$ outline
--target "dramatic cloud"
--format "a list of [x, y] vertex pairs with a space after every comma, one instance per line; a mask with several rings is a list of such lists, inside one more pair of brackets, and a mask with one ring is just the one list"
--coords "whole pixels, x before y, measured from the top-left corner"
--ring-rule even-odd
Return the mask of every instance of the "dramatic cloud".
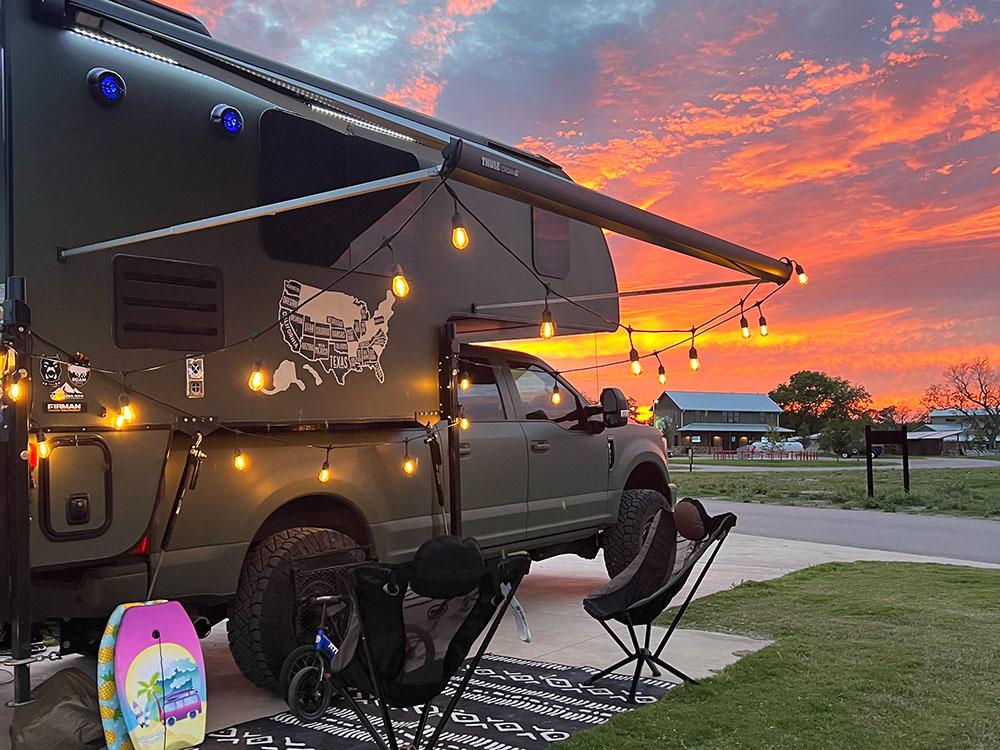
[[[201, 18], [217, 37], [538, 152], [558, 161], [577, 180], [653, 211], [776, 256], [794, 257], [807, 266], [813, 281], [806, 289], [785, 289], [765, 305], [772, 335], [743, 342], [734, 323], [711, 332], [698, 344], [705, 368], [695, 376], [686, 367], [684, 342], [663, 357], [674, 388], [768, 390], [798, 368], [823, 369], [863, 383], [882, 401], [914, 401], [944, 366], [981, 353], [1000, 360], [1000, 199], [1000, 73], [996, 64], [1000, 27], [996, 0], [897, 2], [887, 5], [820, 0], [551, 0], [325, 0], [308, 4], [267, 0], [174, 0], [174, 5]], [[612, 234], [609, 239], [622, 289], [732, 278], [730, 274]], [[738, 291], [724, 291], [622, 301], [622, 319], [642, 327], [687, 328], [738, 300]], [[621, 359], [627, 349], [622, 334], [524, 343], [563, 370]], [[624, 365], [577, 376], [585, 391], [616, 383], [642, 401], [651, 401], [660, 389], [654, 378], [631, 379]], [[665, 346], [677, 337], [637, 335], [641, 350]]]

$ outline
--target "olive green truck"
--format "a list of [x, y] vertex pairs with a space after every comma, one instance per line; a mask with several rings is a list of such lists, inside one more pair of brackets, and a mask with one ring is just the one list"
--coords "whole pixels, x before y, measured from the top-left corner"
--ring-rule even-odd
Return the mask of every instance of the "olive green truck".
[[618, 287], [603, 227], [770, 281], [785, 281], [790, 270], [782, 263], [579, 187], [549, 160], [215, 41], [196, 19], [144, 0], [0, 1], [3, 62], [2, 242], [4, 333], [3, 574], [10, 586], [0, 605], [5, 638], [23, 655], [28, 631], [56, 623], [64, 652], [93, 650], [113, 606], [150, 597], [180, 600], [203, 632], [225, 619], [235, 662], [256, 685], [274, 687], [283, 657], [295, 643], [293, 564], [324, 552], [401, 561], [434, 533], [449, 530], [476, 537], [490, 555], [526, 549], [536, 557], [603, 554], [610, 573], [622, 570], [636, 553], [651, 512], [671, 500], [665, 445], [659, 431], [627, 421], [622, 392], [607, 388], [595, 403], [539, 358], [481, 343], [539, 336], [539, 322], [553, 320], [557, 335], [616, 331], [619, 325]]

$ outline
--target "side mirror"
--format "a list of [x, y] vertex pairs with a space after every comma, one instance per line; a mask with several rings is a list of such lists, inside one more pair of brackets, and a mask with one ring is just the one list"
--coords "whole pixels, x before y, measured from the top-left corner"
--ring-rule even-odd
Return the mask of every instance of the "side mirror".
[[628, 420], [629, 406], [626, 397], [619, 388], [606, 388], [601, 392], [600, 399], [604, 424], [609, 428], [620, 427], [626, 425]]

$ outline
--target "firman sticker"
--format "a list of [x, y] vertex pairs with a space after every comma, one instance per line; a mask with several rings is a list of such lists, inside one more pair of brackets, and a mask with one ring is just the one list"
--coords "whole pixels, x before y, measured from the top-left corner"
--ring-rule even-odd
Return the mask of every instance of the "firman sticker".
[[87, 402], [77, 401], [63, 402], [50, 402], [46, 403], [46, 413], [73, 414], [87, 413]]
[[203, 357], [188, 357], [186, 360], [186, 395], [188, 399], [204, 398], [205, 394], [205, 366]]

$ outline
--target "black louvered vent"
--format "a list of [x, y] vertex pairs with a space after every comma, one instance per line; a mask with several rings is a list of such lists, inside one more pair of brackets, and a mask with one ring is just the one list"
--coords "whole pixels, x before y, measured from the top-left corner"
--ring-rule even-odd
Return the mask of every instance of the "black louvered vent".
[[144, 349], [152, 348], [196, 352], [219, 348], [225, 344], [222, 272], [213, 266], [163, 259], [118, 254], [113, 260], [114, 292], [115, 343], [119, 348]]

